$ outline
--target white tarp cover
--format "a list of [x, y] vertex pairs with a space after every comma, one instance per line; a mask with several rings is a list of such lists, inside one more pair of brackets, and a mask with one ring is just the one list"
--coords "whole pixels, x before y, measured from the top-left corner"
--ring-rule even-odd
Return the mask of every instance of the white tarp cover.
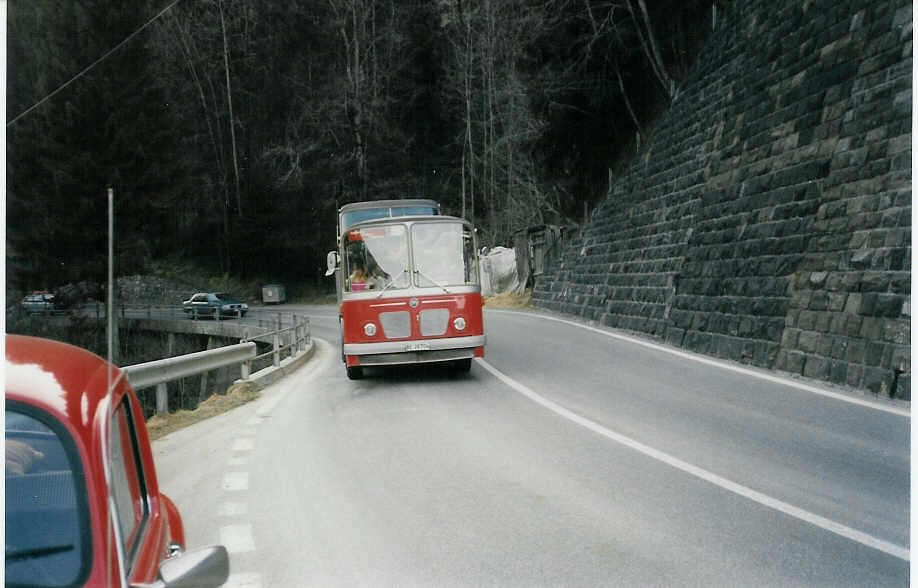
[[522, 294], [524, 288], [519, 279], [517, 268], [515, 250], [503, 247], [494, 247], [486, 254], [481, 255], [481, 281], [482, 295], [488, 297], [506, 293]]

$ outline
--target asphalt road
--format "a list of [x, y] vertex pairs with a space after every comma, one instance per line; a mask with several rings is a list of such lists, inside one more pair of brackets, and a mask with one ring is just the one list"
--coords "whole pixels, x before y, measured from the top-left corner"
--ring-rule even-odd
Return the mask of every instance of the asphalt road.
[[154, 443], [161, 486], [182, 510], [190, 547], [222, 542], [231, 550], [232, 586], [904, 586], [909, 582], [909, 419], [908, 406], [829, 392], [635, 340], [542, 315], [486, 311], [487, 358], [476, 361], [469, 374], [418, 368], [368, 370], [365, 380], [349, 381], [338, 358], [334, 307], [308, 307], [319, 350], [307, 366], [268, 389], [260, 400]]

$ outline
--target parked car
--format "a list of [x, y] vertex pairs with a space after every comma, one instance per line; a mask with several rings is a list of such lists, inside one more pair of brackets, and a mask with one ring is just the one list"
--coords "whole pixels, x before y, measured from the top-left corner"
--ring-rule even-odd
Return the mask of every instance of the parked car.
[[5, 581], [7, 585], [32, 586], [219, 586], [227, 580], [229, 571], [228, 553], [222, 545], [186, 552], [183, 522], [176, 506], [159, 489], [150, 443], [138, 400], [122, 371], [98, 356], [68, 344], [30, 337], [7, 335], [5, 355]]
[[223, 292], [209, 292], [207, 293], [196, 293], [189, 300], [183, 301], [183, 311], [191, 315], [192, 318], [208, 316], [219, 317], [217, 316], [244, 317], [248, 310], [248, 304], [235, 299], [230, 294]]
[[55, 295], [46, 291], [38, 291], [28, 295], [21, 301], [21, 305], [26, 311], [31, 313], [50, 312], [60, 309]]

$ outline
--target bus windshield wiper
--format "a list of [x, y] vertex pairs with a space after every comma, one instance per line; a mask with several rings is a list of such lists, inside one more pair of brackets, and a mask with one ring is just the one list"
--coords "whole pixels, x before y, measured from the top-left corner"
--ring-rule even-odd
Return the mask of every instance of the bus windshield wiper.
[[5, 551], [5, 562], [14, 561], [31, 558], [48, 556], [74, 550], [75, 544], [63, 544], [59, 545], [46, 546], [32, 549], [16, 551]]
[[395, 276], [390, 280], [388, 282], [380, 292], [377, 296], [377, 298], [381, 298], [384, 292], [394, 285], [399, 278], [408, 271], [405, 267], [400, 273]]
[[451, 293], [446, 286], [436, 280], [433, 279], [429, 276], [425, 274], [419, 269], [415, 268], [415, 272], [426, 279], [433, 284], [443, 289], [445, 293], [450, 294]]

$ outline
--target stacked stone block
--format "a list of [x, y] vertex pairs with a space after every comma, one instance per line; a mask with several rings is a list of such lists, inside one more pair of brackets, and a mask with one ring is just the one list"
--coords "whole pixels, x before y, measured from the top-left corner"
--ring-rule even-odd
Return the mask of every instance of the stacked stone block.
[[649, 333], [676, 345], [725, 358], [910, 399], [911, 79], [911, 3], [904, 0], [835, 2], [826, 0], [735, 0], [670, 109], [656, 124], [645, 149], [613, 183], [578, 242], [567, 251], [555, 272], [549, 271], [537, 281], [532, 298], [538, 306], [580, 316], [613, 327]]

